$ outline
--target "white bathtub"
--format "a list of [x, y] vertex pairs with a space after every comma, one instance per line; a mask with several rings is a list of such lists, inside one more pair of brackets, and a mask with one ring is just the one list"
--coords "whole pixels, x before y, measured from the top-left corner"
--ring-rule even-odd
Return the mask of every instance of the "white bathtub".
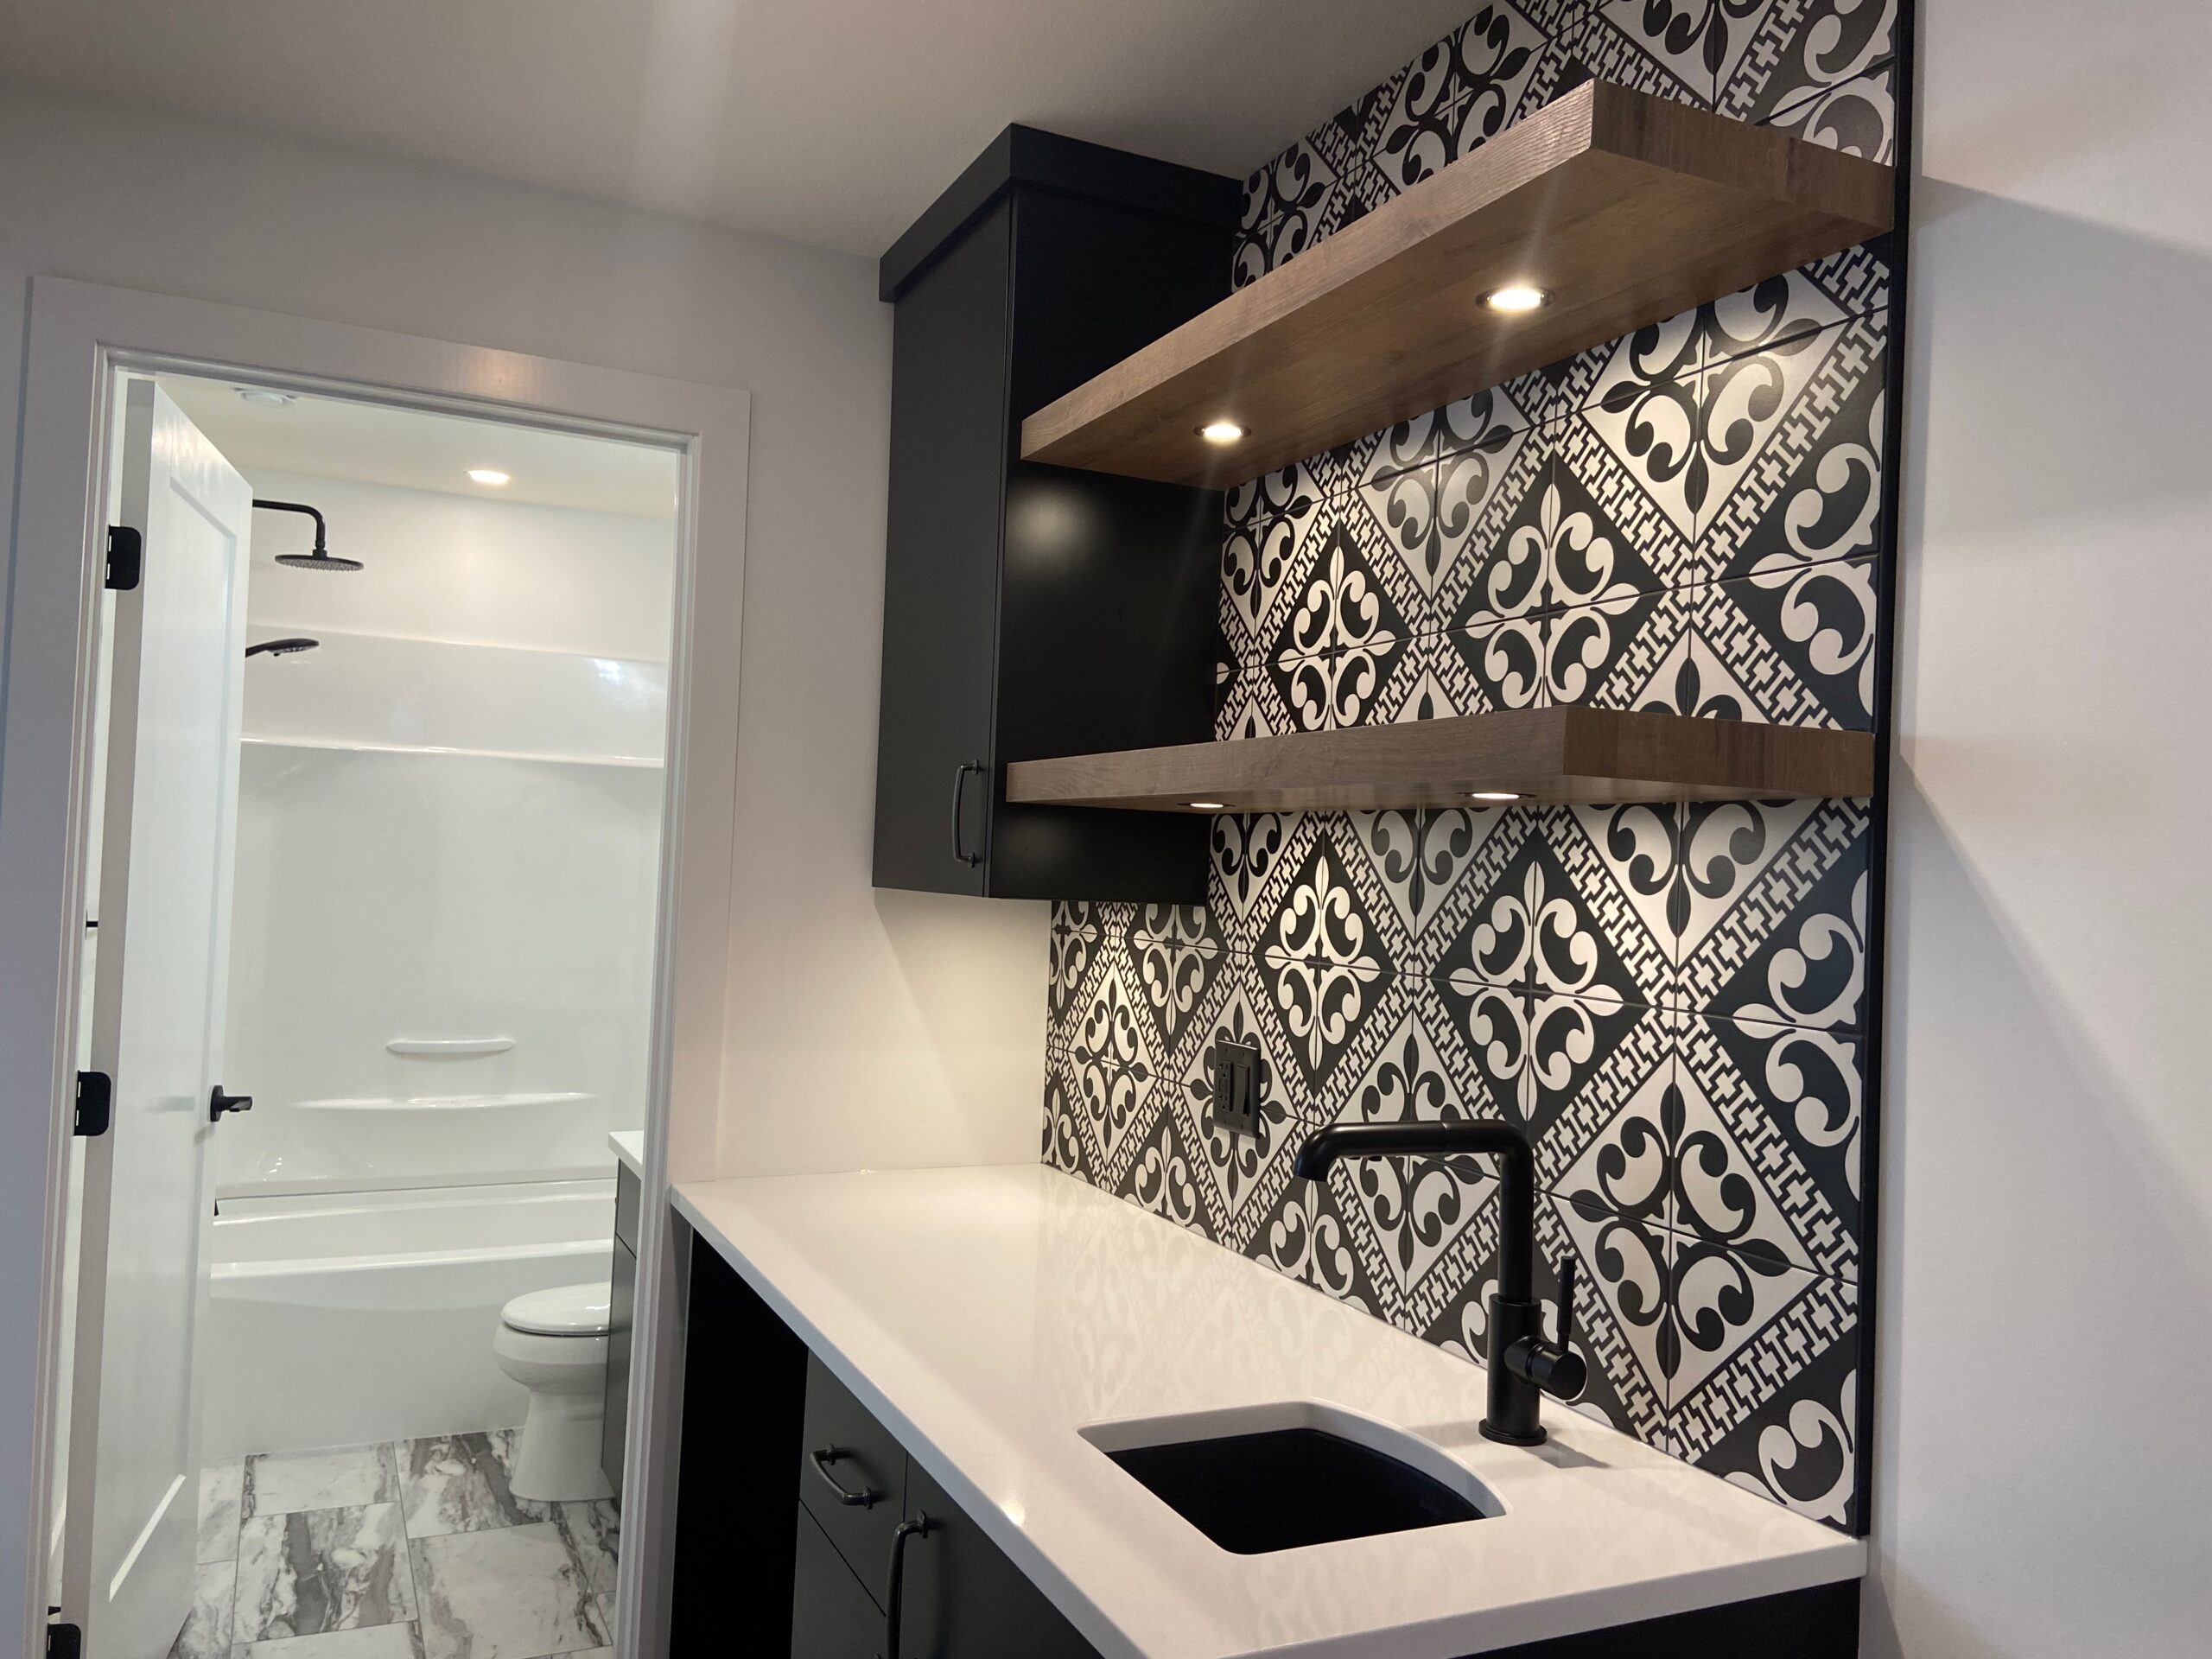
[[499, 1370], [490, 1347], [501, 1306], [522, 1292], [607, 1277], [610, 1262], [613, 1182], [595, 1179], [424, 1191], [223, 1199], [215, 1222], [209, 1323], [204, 1351], [204, 1452], [210, 1460], [259, 1451], [298, 1449], [514, 1425], [523, 1416], [524, 1394]]

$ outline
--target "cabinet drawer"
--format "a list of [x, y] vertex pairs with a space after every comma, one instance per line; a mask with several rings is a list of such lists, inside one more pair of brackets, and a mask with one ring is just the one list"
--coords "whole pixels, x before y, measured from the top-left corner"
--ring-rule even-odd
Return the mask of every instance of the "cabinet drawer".
[[793, 1586], [791, 1659], [877, 1659], [883, 1643], [884, 1618], [881, 1611], [836, 1552], [803, 1505], [796, 1510], [798, 1533]]
[[626, 1165], [618, 1164], [613, 1236], [635, 1253], [639, 1247], [638, 1231], [643, 1184]]
[[833, 1545], [879, 1604], [886, 1592], [890, 1544], [903, 1512], [907, 1459], [902, 1447], [858, 1400], [814, 1356], [809, 1356], [799, 1484], [802, 1501]]

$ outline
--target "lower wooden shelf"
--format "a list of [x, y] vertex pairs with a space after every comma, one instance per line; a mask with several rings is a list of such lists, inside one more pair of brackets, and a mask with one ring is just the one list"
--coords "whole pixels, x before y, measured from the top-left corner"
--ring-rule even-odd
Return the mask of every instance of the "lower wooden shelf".
[[1006, 797], [1010, 803], [1199, 813], [1465, 806], [1479, 793], [1536, 803], [1612, 803], [1868, 797], [1874, 787], [1875, 747], [1872, 734], [1571, 707], [1504, 711], [1388, 725], [1017, 762], [1007, 766]]

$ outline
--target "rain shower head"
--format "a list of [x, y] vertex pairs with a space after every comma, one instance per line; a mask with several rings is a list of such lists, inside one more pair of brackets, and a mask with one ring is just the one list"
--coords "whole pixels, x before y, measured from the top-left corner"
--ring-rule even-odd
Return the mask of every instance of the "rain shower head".
[[276, 555], [274, 563], [289, 569], [334, 572], [357, 572], [365, 568], [360, 562], [330, 555], [327, 549], [327, 525], [320, 511], [307, 505], [269, 499], [256, 499], [252, 505], [257, 509], [298, 513], [309, 517], [315, 524], [315, 537], [312, 552]]
[[317, 648], [321, 642], [310, 637], [285, 637], [264, 641], [247, 647], [244, 654], [247, 659], [264, 653], [277, 656], [296, 654]]

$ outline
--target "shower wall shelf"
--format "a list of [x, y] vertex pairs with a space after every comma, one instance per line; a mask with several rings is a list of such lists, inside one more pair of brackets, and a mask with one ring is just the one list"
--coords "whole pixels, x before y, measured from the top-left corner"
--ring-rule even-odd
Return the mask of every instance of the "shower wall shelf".
[[387, 1051], [394, 1055], [421, 1058], [463, 1058], [493, 1055], [512, 1051], [516, 1042], [509, 1036], [461, 1039], [394, 1039], [386, 1043]]
[[[1020, 432], [1024, 460], [1187, 485], [1223, 487], [1315, 454], [1886, 232], [1893, 223], [1891, 168], [1608, 82], [1590, 81], [1025, 419]], [[1507, 315], [1480, 303], [1491, 290], [1527, 283], [1551, 296], [1541, 309]], [[1242, 440], [1217, 446], [1198, 436], [1198, 427], [1220, 420], [1245, 429]]]
[[396, 743], [374, 743], [262, 736], [245, 734], [239, 741], [247, 748], [339, 753], [423, 755], [469, 759], [486, 759], [563, 765], [662, 771], [664, 762], [656, 758], [606, 754], [599, 755]]
[[1655, 713], [1554, 707], [1014, 763], [1007, 768], [1006, 798], [1025, 804], [1204, 814], [1469, 806], [1480, 793], [1532, 804], [1742, 800], [1789, 798], [1866, 798], [1872, 792], [1876, 754], [1872, 734]]

